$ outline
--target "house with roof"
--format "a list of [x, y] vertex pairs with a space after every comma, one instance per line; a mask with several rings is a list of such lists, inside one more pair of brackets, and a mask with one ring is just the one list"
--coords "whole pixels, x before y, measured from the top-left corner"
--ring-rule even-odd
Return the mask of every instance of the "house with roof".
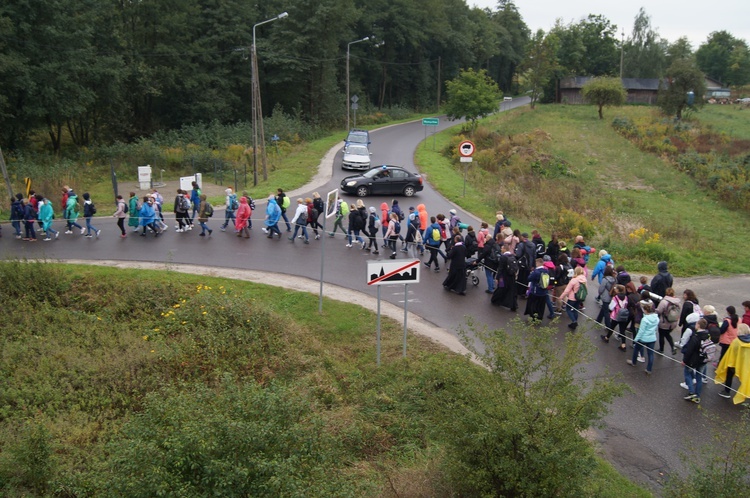
[[[627, 92], [626, 102], [629, 104], [643, 104], [654, 105], [656, 104], [659, 87], [660, 79], [654, 78], [621, 78], [623, 85]], [[583, 86], [594, 77], [578, 77], [570, 77], [559, 80], [557, 90], [556, 103], [580, 104], [585, 103], [581, 93]]]
[[706, 89], [705, 100], [713, 99], [719, 102], [728, 102], [731, 97], [731, 90], [723, 86], [722, 82], [706, 76], [704, 78]]

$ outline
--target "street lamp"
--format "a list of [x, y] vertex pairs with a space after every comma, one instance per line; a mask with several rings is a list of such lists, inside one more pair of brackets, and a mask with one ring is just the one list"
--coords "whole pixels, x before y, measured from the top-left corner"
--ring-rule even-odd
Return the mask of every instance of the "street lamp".
[[357, 43], [367, 41], [371, 38], [368, 36], [361, 39], [350, 42], [347, 45], [346, 68], [346, 104], [347, 114], [346, 129], [348, 134], [350, 123], [350, 101], [349, 103], [350, 95], [350, 62], [350, 46]]
[[[252, 118], [253, 140], [253, 166], [254, 186], [257, 186], [257, 152], [258, 136], [257, 125], [258, 115], [261, 114], [261, 105], [259, 90], [256, 47], [256, 27], [278, 20], [288, 17], [288, 12], [284, 12], [274, 17], [253, 25], [252, 34], [251, 61], [252, 97]], [[245, 168], [245, 177], [244, 182], [247, 187], [247, 173]]]

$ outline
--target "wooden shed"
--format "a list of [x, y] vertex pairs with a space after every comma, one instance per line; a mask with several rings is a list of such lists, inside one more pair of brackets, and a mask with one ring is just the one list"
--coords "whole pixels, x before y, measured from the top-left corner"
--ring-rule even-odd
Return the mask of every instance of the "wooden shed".
[[[660, 79], [655, 79], [638, 78], [622, 78], [623, 85], [627, 92], [626, 102], [630, 104], [643, 104], [656, 105]], [[584, 85], [594, 77], [570, 77], [559, 80], [558, 84], [557, 103], [580, 104], [585, 102], [581, 94], [581, 90]]]

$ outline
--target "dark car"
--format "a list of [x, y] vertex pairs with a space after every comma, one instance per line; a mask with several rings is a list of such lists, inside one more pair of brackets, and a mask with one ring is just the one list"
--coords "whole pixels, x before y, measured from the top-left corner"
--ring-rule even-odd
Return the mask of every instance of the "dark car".
[[352, 144], [359, 144], [368, 145], [371, 143], [369, 133], [367, 130], [355, 129], [351, 129], [345, 140], [345, 146]]
[[418, 174], [414, 174], [398, 166], [384, 165], [369, 170], [363, 174], [345, 177], [341, 182], [340, 188], [343, 192], [363, 197], [370, 195], [385, 195], [402, 194], [411, 198], [415, 193], [423, 190], [423, 178]]

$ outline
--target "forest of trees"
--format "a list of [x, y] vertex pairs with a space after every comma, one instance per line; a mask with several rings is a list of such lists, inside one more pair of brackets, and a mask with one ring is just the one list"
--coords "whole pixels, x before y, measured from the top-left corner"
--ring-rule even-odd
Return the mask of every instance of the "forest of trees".
[[[351, 45], [351, 93], [358, 95], [363, 108], [402, 107], [415, 110], [434, 110], [447, 82], [464, 69], [484, 69], [506, 95], [527, 91], [533, 68], [544, 67], [542, 103], [552, 98], [550, 89], [555, 79], [571, 75], [619, 76], [621, 48], [624, 52], [624, 77], [661, 77], [674, 59], [693, 57], [702, 71], [731, 86], [750, 83], [750, 56], [747, 43], [723, 31], [714, 33], [694, 51], [685, 37], [670, 43], [656, 33], [642, 8], [622, 46], [618, 27], [599, 14], [567, 24], [559, 22], [547, 32], [531, 33], [513, 0], [500, 0], [494, 10], [468, 7], [465, 0], [271, 0], [257, 3], [237, 0], [7, 0], [0, 8], [0, 148], [21, 150], [31, 137], [45, 131], [51, 150], [58, 152], [64, 140], [78, 146], [130, 140], [162, 130], [200, 122], [232, 123], [249, 120], [251, 89], [249, 53], [254, 25], [286, 11], [288, 18], [256, 28], [262, 102], [266, 115], [275, 108], [321, 126], [341, 126], [345, 117], [346, 44], [369, 35], [370, 41]], [[526, 54], [550, 59], [531, 64]], [[544, 50], [533, 48], [544, 42]]]

